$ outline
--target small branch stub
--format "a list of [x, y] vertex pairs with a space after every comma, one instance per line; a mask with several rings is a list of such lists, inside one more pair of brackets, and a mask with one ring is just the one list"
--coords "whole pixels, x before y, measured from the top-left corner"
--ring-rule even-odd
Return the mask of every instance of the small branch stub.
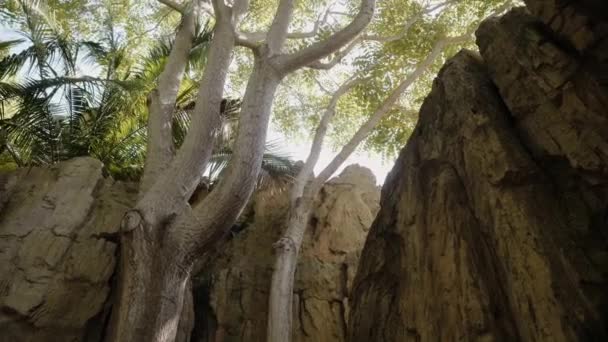
[[127, 212], [123, 218], [121, 225], [121, 231], [124, 233], [132, 231], [142, 224], [143, 220], [143, 219], [139, 211], [135, 210], [131, 210]]
[[296, 250], [296, 246], [295, 242], [292, 238], [288, 237], [282, 237], [276, 242], [271, 246], [276, 250], [281, 250], [287, 252]]

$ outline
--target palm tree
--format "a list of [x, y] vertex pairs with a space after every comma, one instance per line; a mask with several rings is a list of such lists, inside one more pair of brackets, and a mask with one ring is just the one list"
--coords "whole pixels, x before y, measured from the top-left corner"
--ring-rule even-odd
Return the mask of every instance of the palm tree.
[[[23, 31], [18, 33], [24, 38], [0, 42], [0, 56], [5, 55], [0, 61], [0, 156], [11, 160], [18, 166], [50, 164], [77, 156], [92, 156], [102, 161], [112, 175], [118, 178], [138, 179], [142, 171], [146, 144], [147, 96], [154, 88], [173, 44], [172, 39], [161, 40], [134, 63], [127, 56], [127, 52], [133, 47], [116, 39], [112, 25], [108, 24], [106, 37], [99, 42], [74, 40], [59, 29], [51, 13], [36, 2], [21, 1]], [[208, 23], [200, 23], [197, 28], [183, 84], [178, 95], [173, 124], [174, 143], [180, 146], [188, 129], [198, 85], [197, 72], [205, 64], [207, 49], [212, 33]], [[240, 101], [236, 99], [225, 99], [222, 104], [223, 127], [217, 134], [217, 150], [205, 175], [212, 186], [230, 159], [234, 128], [238, 123]], [[262, 165], [266, 176], [260, 179], [260, 185], [272, 178], [278, 184], [287, 184], [297, 170], [290, 158], [283, 153], [277, 143], [270, 142]], [[80, 76], [78, 70], [93, 66], [99, 69], [99, 77]], [[28, 44], [20, 53], [8, 54], [10, 50], [22, 44]]]

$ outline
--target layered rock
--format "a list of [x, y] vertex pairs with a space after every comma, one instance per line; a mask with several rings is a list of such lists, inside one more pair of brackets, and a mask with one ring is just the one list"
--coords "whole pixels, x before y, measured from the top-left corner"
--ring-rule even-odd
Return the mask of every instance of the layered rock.
[[104, 319], [107, 313], [106, 306], [116, 259], [115, 234], [124, 213], [132, 202], [133, 195], [124, 184], [118, 184], [102, 176], [102, 163], [90, 158], [78, 158], [51, 168], [33, 168], [2, 175], [0, 227], [0, 341], [64, 341], [101, 340]]
[[[337, 177], [329, 181], [322, 189], [305, 239], [297, 269], [294, 298], [294, 341], [329, 342], [345, 340], [351, 286], [362, 247], [370, 225], [378, 209], [379, 193], [374, 177], [369, 170], [356, 166], [349, 166]], [[246, 227], [234, 236], [209, 271], [199, 276], [195, 282], [195, 305], [197, 317], [193, 341], [266, 341], [268, 294], [274, 258], [272, 246], [283, 230], [287, 212], [288, 193], [268, 190], [256, 193], [244, 223]]]
[[481, 56], [471, 52], [461, 52], [446, 64], [434, 82], [433, 89], [421, 108], [419, 123], [383, 187], [380, 211], [372, 227], [362, 255], [353, 293], [354, 302], [348, 330], [350, 341], [549, 341], [606, 340], [608, 320], [608, 233], [608, 96], [606, 77], [606, 27], [602, 18], [581, 10], [588, 2], [542, 1], [529, 0], [528, 4], [537, 17], [517, 8], [502, 18], [486, 21], [477, 32]]

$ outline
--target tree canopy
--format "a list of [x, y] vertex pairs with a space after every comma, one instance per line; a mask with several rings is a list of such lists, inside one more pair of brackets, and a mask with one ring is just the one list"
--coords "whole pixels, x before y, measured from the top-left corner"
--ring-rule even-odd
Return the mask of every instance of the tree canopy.
[[[61, 148], [71, 150], [67, 156], [88, 154], [98, 158], [119, 173], [129, 173], [129, 169], [139, 170], [143, 164], [147, 114], [145, 106], [147, 93], [152, 89], [168, 55], [179, 19], [178, 13], [156, 1], [109, 0], [93, 1], [82, 0], [62, 1], [7, 0], [3, 3], [0, 14], [6, 24], [5, 33], [11, 32], [18, 39], [0, 39], [3, 118], [16, 116], [11, 122], [3, 120], [6, 135], [11, 136], [16, 144], [27, 148], [17, 151], [9, 147], [5, 152], [21, 159], [21, 164], [47, 162], [61, 159]], [[467, 35], [487, 16], [511, 3], [503, 0], [387, 0], [379, 3], [375, 17], [365, 32], [348, 46], [327, 59], [321, 70], [310, 68], [289, 75], [280, 87], [275, 100], [273, 118], [274, 126], [290, 139], [305, 142], [320, 120], [322, 111], [335, 91], [351, 76], [362, 80], [337, 100], [333, 122], [327, 135], [334, 150], [343, 145], [382, 103], [387, 95], [431, 52], [436, 41], [443, 37]], [[376, 153], [391, 160], [407, 140], [417, 119], [417, 112], [439, 67], [461, 47], [474, 48], [471, 37], [445, 47], [382, 119], [360, 148]], [[357, 0], [332, 1], [296, 1], [294, 21], [289, 25], [292, 38], [287, 41], [286, 50], [292, 51], [323, 39], [346, 23], [357, 9]], [[193, 100], [205, 63], [206, 46], [212, 34], [214, 18], [203, 14], [179, 98], [181, 106], [186, 108]], [[270, 26], [277, 0], [252, 0], [240, 26], [253, 39]], [[238, 99], [244, 94], [246, 77], [252, 66], [252, 55], [246, 48], [236, 48], [226, 91], [228, 98]], [[58, 133], [60, 123], [52, 118], [70, 117], [68, 134]], [[176, 139], [184, 135], [179, 129], [185, 121], [183, 116], [176, 115]], [[31, 113], [20, 122], [18, 112]], [[37, 120], [39, 124], [35, 129], [25, 124]], [[39, 98], [41, 91], [46, 93], [44, 101]], [[42, 108], [53, 113], [42, 114]]]
[[[18, 166], [48, 164], [78, 156], [92, 156], [101, 160], [116, 178], [138, 179], [142, 171], [146, 148], [147, 96], [155, 87], [174, 43], [173, 32], [178, 23], [173, 13], [165, 8], [148, 9], [145, 19], [139, 14], [131, 15], [130, 1], [101, 3], [92, 5], [85, 1], [43, 3], [19, 0], [7, 2], [1, 13], [10, 25], [6, 31], [19, 38], [3, 39], [0, 43], [0, 128], [3, 134], [1, 152], [4, 165], [11, 164]], [[212, 28], [208, 18], [204, 18], [197, 25], [184, 81], [180, 87], [174, 117], [173, 132], [175, 145], [180, 146], [190, 125], [190, 112], [194, 106], [200, 75], [204, 69], [209, 41], [212, 35]], [[238, 119], [239, 99], [226, 99], [223, 108], [224, 127], [217, 138], [223, 141], [217, 149], [208, 173], [211, 182], [226, 166], [231, 154], [230, 146]], [[265, 174], [279, 177], [292, 175], [295, 169], [293, 163], [275, 141], [268, 142], [264, 165]], [[132, 25], [146, 19], [147, 25]], [[83, 18], [96, 18], [90, 22]]]

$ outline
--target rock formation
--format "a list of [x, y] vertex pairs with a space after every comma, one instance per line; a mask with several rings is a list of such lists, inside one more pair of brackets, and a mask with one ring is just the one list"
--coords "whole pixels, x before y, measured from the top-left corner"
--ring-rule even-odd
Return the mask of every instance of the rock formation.
[[[298, 342], [375, 341], [608, 341], [608, 87], [608, 3], [602, 0], [526, 0], [528, 8], [515, 9], [503, 17], [486, 20], [476, 33], [480, 53], [463, 51], [445, 64], [420, 112], [418, 125], [385, 184], [380, 201], [373, 175], [366, 169], [353, 165], [325, 185], [317, 201], [298, 266], [294, 312], [294, 340]], [[78, 158], [53, 167], [24, 169], [0, 175], [0, 341], [101, 341], [107, 320], [117, 257], [117, 230], [123, 214], [134, 202], [133, 186], [104, 177], [101, 163], [91, 158]], [[194, 279], [195, 325], [192, 342], [265, 341], [268, 292], [273, 258], [272, 247], [284, 226], [288, 193], [270, 188], [257, 192], [226, 243]]]
[[[24, 169], [0, 175], [0, 342], [101, 341], [110, 309], [112, 281], [117, 257], [117, 231], [123, 215], [132, 205], [136, 192], [134, 186], [104, 177], [101, 162], [90, 158], [78, 158], [53, 167]], [[378, 209], [379, 190], [370, 171], [358, 166], [350, 166], [323, 188], [303, 250], [297, 282], [297, 318], [295, 329], [296, 341], [340, 341], [345, 339], [349, 292], [367, 232]], [[218, 253], [195, 280], [196, 326], [192, 341], [261, 341], [265, 340], [268, 291], [273, 260], [272, 245], [282, 231], [287, 202], [287, 191], [270, 188], [258, 192], [222, 252]]]
[[53, 168], [39, 168], [23, 169], [1, 176], [0, 202], [2, 206], [0, 218], [0, 341], [99, 341], [102, 335], [103, 324], [107, 314], [106, 304], [116, 261], [116, 251], [115, 234], [124, 213], [132, 202], [134, 195], [125, 184], [116, 183], [102, 175], [102, 164], [93, 158], [78, 158], [61, 164]]
[[[369, 170], [358, 166], [349, 166], [337, 177], [329, 181], [322, 189], [303, 247], [296, 276], [294, 307], [294, 342], [329, 342], [345, 340], [350, 291], [359, 257], [367, 232], [378, 209], [379, 193], [374, 177]], [[280, 237], [287, 212], [287, 193], [268, 190], [256, 193], [243, 225], [249, 225], [233, 237], [210, 270], [195, 279], [195, 291], [196, 325], [193, 342], [250, 341], [266, 341], [268, 294], [274, 258], [271, 245]]]
[[476, 32], [480, 54], [462, 51], [443, 67], [421, 109], [419, 123], [383, 187], [380, 211], [372, 226], [362, 256], [352, 295], [354, 299], [348, 328], [351, 341], [608, 341], [608, 232], [608, 22], [605, 2], [592, 0], [577, 2], [528, 0], [529, 11], [519, 7], [501, 18], [486, 20]]

